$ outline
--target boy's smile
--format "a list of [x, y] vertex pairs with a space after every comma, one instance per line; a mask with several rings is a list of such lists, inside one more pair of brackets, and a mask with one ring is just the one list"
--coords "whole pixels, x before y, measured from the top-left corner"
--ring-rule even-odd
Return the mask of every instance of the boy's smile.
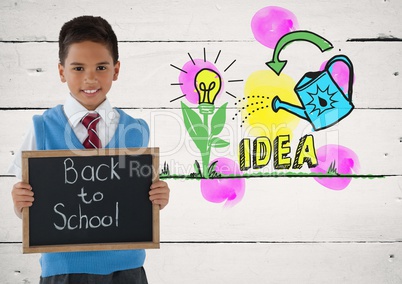
[[59, 73], [62, 82], [67, 82], [71, 95], [84, 106], [87, 110], [95, 110], [106, 98], [106, 96], [110, 89], [113, 81], [117, 80], [120, 66], [120, 62], [114, 63], [110, 52], [105, 45], [90, 41], [71, 44], [66, 58], [64, 64], [59, 64]]

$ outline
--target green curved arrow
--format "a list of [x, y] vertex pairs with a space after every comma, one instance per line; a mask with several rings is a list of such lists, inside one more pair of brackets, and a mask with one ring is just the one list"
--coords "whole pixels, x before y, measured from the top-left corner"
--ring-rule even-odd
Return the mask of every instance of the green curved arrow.
[[281, 72], [285, 66], [287, 62], [286, 60], [279, 60], [279, 54], [286, 46], [295, 41], [307, 41], [315, 45], [323, 52], [329, 50], [333, 48], [332, 44], [324, 38], [312, 32], [308, 31], [295, 31], [286, 34], [280, 38], [275, 47], [274, 53], [271, 61], [265, 63], [271, 69], [279, 76]]

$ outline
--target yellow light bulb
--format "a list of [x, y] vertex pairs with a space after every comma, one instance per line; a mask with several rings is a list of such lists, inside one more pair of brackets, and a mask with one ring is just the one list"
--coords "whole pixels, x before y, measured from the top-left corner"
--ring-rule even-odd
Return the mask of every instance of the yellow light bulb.
[[221, 78], [219, 74], [215, 71], [211, 69], [206, 68], [199, 71], [196, 75], [194, 81], [194, 85], [199, 96], [199, 104], [205, 104], [203, 103], [213, 104], [221, 88]]

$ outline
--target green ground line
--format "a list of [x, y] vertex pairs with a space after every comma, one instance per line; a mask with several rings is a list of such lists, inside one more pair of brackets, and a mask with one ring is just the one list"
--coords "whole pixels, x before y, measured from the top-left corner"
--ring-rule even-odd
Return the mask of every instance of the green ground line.
[[[363, 178], [372, 179], [398, 176], [400, 175], [391, 175], [361, 174], [328, 174], [306, 173], [252, 173], [254, 174], [232, 175], [224, 175], [217, 177], [209, 177], [209, 179], [221, 179], [254, 178]], [[187, 175], [169, 175], [161, 174], [159, 179], [183, 179], [198, 180], [205, 179], [204, 177]]]

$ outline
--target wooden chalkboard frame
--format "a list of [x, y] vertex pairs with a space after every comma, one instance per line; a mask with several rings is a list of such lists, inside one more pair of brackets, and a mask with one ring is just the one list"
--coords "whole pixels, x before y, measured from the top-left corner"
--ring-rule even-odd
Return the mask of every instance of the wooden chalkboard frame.
[[[24, 208], [22, 214], [23, 249], [23, 253], [61, 252], [86, 251], [115, 250], [138, 249], [156, 249], [160, 248], [160, 232], [159, 213], [160, 209], [159, 205], [152, 205], [152, 240], [139, 242], [120, 242], [80, 244], [43, 245], [37, 246], [30, 244], [30, 234], [29, 230], [30, 218], [30, 213], [29, 208]], [[144, 155], [151, 155], [152, 159], [153, 175], [152, 180], [153, 182], [159, 179], [159, 148], [154, 147], [148, 148], [128, 148], [110, 149], [104, 148], [100, 149], [72, 150], [58, 150], [36, 151], [22, 151], [22, 178], [24, 182], [29, 183], [29, 159], [34, 158], [71, 157], [84, 156], [88, 157], [101, 156], [107, 156]]]

